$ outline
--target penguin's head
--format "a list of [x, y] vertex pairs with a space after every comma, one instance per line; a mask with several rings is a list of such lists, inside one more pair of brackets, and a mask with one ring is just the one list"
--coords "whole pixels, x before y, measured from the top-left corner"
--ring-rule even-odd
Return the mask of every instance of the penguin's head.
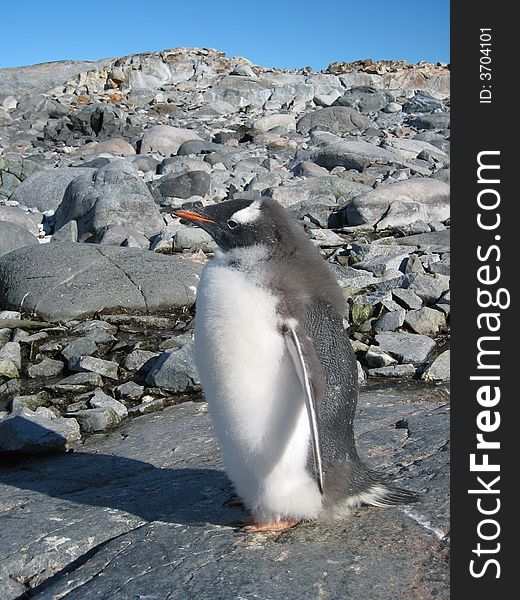
[[269, 198], [261, 198], [256, 200], [236, 199], [230, 200], [206, 207], [198, 211], [190, 210], [176, 210], [175, 215], [192, 222], [210, 234], [221, 249], [225, 251], [258, 245], [273, 246], [280, 240], [283, 221], [287, 222], [290, 218], [281, 206]]

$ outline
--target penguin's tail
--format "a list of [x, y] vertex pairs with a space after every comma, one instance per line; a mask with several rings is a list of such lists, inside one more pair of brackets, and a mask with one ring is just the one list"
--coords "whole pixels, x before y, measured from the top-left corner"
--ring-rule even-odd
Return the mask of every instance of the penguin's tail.
[[396, 505], [413, 503], [419, 501], [419, 496], [415, 493], [396, 486], [392, 483], [387, 482], [378, 474], [370, 470], [370, 476], [363, 488], [348, 498], [347, 502], [348, 506], [359, 506], [363, 504], [367, 504], [379, 507], [387, 507]]

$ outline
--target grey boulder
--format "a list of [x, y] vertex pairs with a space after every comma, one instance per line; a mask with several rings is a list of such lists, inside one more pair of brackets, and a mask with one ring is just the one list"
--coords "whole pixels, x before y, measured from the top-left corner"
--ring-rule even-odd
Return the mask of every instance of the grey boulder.
[[297, 131], [306, 136], [312, 128], [330, 132], [336, 134], [341, 134], [357, 132], [362, 132], [374, 125], [371, 121], [354, 108], [338, 106], [332, 106], [319, 109], [309, 113], [300, 118], [297, 124]]
[[354, 199], [346, 208], [346, 217], [349, 225], [360, 225], [367, 224], [379, 230], [408, 225], [418, 220], [422, 220], [426, 222], [437, 221], [444, 222], [450, 217], [450, 190], [448, 185], [435, 179], [427, 178], [415, 178], [380, 186], [376, 189]]
[[47, 169], [34, 173], [23, 181], [17, 188], [10, 199], [16, 201], [21, 204], [30, 208], [34, 207], [42, 212], [56, 209], [64, 197], [65, 191], [68, 185], [75, 179], [83, 175], [92, 175], [96, 170], [91, 168], [61, 167], [63, 168]]
[[146, 379], [147, 384], [154, 387], [159, 387], [174, 392], [184, 392], [200, 384], [198, 373], [194, 365], [194, 343], [190, 340], [180, 348], [170, 351], [165, 351], [160, 355], [150, 371]]
[[85, 317], [104, 310], [123, 310], [146, 313], [162, 310], [170, 310], [193, 305], [201, 265], [173, 256], [166, 256], [140, 249], [86, 244], [55, 243], [19, 249], [4, 257], [0, 257], [0, 306], [6, 308], [11, 307], [33, 312], [42, 318], [52, 322]]
[[14, 250], [28, 246], [34, 246], [39, 244], [38, 239], [30, 232], [26, 229], [14, 223], [4, 221], [0, 221], [0, 256], [8, 254]]
[[65, 195], [54, 216], [54, 226], [56, 231], [72, 220], [76, 220], [78, 227], [78, 240], [83, 241], [107, 225], [118, 225], [132, 228], [149, 237], [160, 232], [164, 225], [164, 221], [145, 183], [138, 177], [134, 168], [129, 163], [112, 163], [91, 173], [83, 175], [72, 182], [67, 188]]
[[381, 350], [395, 356], [400, 362], [407, 363], [423, 363], [435, 346], [435, 342], [430, 338], [426, 336], [417, 334], [389, 332], [386, 332], [376, 335], [375, 339]]
[[76, 420], [57, 417], [48, 409], [38, 408], [35, 412], [26, 407], [20, 407], [0, 421], [0, 453], [33, 453], [65, 451], [71, 442], [80, 439], [80, 430]]
[[375, 164], [385, 164], [393, 162], [399, 159], [398, 155], [389, 149], [372, 144], [362, 140], [342, 140], [327, 145], [315, 152], [312, 156], [315, 163], [330, 170], [338, 166], [362, 171], [369, 166]]
[[191, 140], [200, 140], [202, 139], [194, 130], [179, 128], [168, 125], [156, 125], [145, 131], [141, 142], [140, 154], [153, 153], [157, 153], [166, 156], [175, 155], [184, 141]]

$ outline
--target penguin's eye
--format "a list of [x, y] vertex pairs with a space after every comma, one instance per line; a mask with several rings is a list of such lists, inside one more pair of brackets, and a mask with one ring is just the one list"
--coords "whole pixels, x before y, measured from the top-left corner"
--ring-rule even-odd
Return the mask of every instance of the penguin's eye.
[[238, 225], [239, 224], [235, 221], [231, 219], [227, 221], [227, 224], [230, 229], [233, 229], [237, 227]]

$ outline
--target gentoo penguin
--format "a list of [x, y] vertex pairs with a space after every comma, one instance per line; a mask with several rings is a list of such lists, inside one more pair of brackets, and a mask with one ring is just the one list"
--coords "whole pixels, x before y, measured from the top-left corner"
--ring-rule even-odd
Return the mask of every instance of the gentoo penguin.
[[215, 256], [204, 268], [197, 291], [195, 329], [195, 355], [200, 378], [217, 436], [222, 446], [225, 469], [243, 503], [253, 513], [248, 522], [250, 531], [285, 529], [302, 520], [343, 517], [351, 507], [365, 502], [378, 507], [414, 501], [415, 495], [388, 483], [361, 462], [355, 446], [353, 423], [357, 400], [357, 369], [355, 355], [341, 321], [345, 301], [341, 290], [318, 251], [289, 212], [269, 197], [254, 200], [233, 199], [196, 211], [179, 209], [175, 215], [193, 222], [211, 235], [218, 245]]

